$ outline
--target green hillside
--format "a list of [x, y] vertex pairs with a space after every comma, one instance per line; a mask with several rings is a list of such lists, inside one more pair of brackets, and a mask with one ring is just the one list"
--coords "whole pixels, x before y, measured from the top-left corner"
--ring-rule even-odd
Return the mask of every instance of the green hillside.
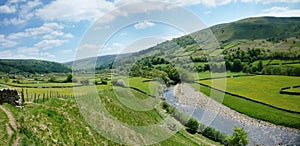
[[[226, 54], [240, 50], [254, 49], [258, 48], [273, 52], [299, 52], [300, 48], [300, 18], [296, 17], [287, 18], [275, 17], [259, 17], [255, 18], [249, 18], [229, 23], [216, 25], [206, 29], [198, 31], [189, 35], [178, 38], [168, 41], [162, 43], [145, 50], [130, 54], [118, 55], [118, 62], [125, 62], [128, 64], [132, 63], [136, 60], [140, 59], [146, 56], [152, 56], [161, 57], [179, 63], [190, 58], [191, 56], [196, 58], [206, 56], [217, 56], [221, 54]], [[103, 69], [111, 66], [117, 56], [115, 55], [110, 55], [108, 56], [103, 56], [96, 58], [92, 58], [80, 60], [75, 64], [82, 66], [90, 65], [91, 61], [96, 60], [96, 69]], [[208, 41], [210, 36], [206, 35], [212, 33], [217, 40], [218, 46], [212, 44]], [[207, 58], [203, 60], [199, 59], [192, 61], [195, 62], [207, 62]], [[74, 63], [69, 61], [68, 65], [72, 65]]]
[[248, 40], [265, 39], [276, 40], [280, 39], [284, 39], [292, 37], [300, 36], [300, 18], [287, 18], [267, 17], [262, 17], [258, 18], [249, 18], [241, 20], [236, 22], [225, 24], [218, 25], [211, 28], [217, 39], [222, 42], [228, 42], [236, 40], [244, 39]]
[[33, 74], [36, 73], [64, 73], [71, 72], [71, 67], [70, 67], [66, 65], [54, 62], [45, 61], [39, 60], [24, 60], [4, 59], [0, 59], [0, 72], [5, 73], [18, 73], [16, 74], [29, 73]]

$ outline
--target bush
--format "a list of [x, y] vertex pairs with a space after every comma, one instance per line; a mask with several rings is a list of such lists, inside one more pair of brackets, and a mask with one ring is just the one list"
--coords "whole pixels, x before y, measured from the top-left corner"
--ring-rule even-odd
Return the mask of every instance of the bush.
[[245, 132], [243, 128], [240, 128], [235, 126], [234, 128], [234, 132], [232, 136], [228, 136], [226, 139], [229, 145], [232, 146], [246, 146], [248, 144], [249, 140], [247, 139], [248, 133]]
[[163, 110], [164, 108], [165, 110], [171, 106], [165, 101], [162, 103]]
[[207, 137], [215, 141], [220, 142], [223, 144], [225, 144], [226, 140], [226, 135], [223, 133], [214, 129], [215, 128], [207, 127], [203, 124], [200, 124], [199, 128], [201, 131], [200, 133], [206, 137]]
[[199, 124], [197, 120], [193, 118], [190, 118], [186, 124], [186, 125], [189, 129], [191, 133], [192, 133], [196, 132], [199, 126]]

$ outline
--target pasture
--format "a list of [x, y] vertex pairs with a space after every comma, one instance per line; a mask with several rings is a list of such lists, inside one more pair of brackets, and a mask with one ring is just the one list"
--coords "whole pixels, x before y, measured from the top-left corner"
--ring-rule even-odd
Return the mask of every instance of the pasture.
[[[95, 145], [99, 144], [104, 145], [118, 145], [118, 144], [105, 138], [89, 125], [81, 114], [75, 98], [73, 98], [74, 94], [73, 90], [80, 91], [81, 95], [92, 97], [92, 95], [88, 94], [90, 90], [95, 88], [98, 93], [98, 97], [105, 105], [107, 112], [119, 121], [134, 126], [145, 126], [155, 124], [162, 121], [166, 115], [160, 106], [155, 106], [161, 104], [155, 100], [152, 105], [146, 99], [153, 100], [153, 98], [134, 89], [112, 86], [109, 80], [108, 85], [83, 86], [74, 88], [29, 88], [23, 87], [23, 89], [25, 96], [25, 101], [31, 101], [31, 98], [27, 99], [26, 96], [27, 91], [30, 97], [34, 94], [46, 95], [52, 92], [54, 97], [44, 101], [44, 102], [27, 103], [22, 111], [9, 105], [5, 105], [14, 115], [20, 127], [19, 135], [21, 136], [20, 145], [62, 145], [66, 144], [71, 145]], [[156, 145], [200, 145], [204, 140], [206, 144], [219, 144], [208, 139], [198, 134], [196, 135], [191, 135], [186, 132], [184, 128], [168, 139]], [[127, 84], [149, 94], [157, 87], [158, 82], [142, 82], [150, 79], [142, 78], [129, 78]], [[68, 96], [71, 98], [57, 98], [56, 94]], [[135, 108], [144, 108], [145, 110], [139, 110]], [[0, 135], [2, 140], [6, 135]], [[21, 92], [22, 88], [16, 88]], [[63, 82], [59, 85], [63, 86]], [[133, 108], [130, 106], [136, 106]]]
[[[235, 94], [243, 96], [253, 100], [265, 103], [276, 107], [285, 109], [293, 111], [300, 111], [300, 96], [281, 94], [279, 93], [280, 89], [284, 87], [294, 86], [299, 85], [300, 81], [300, 77], [284, 76], [263, 76], [259, 75], [257, 76], [249, 76], [245, 77], [227, 78], [227, 84], [226, 91]], [[217, 82], [222, 79], [215, 79], [202, 81], [200, 82], [210, 86], [211, 86], [212, 82]], [[218, 84], [213, 87], [219, 89]]]

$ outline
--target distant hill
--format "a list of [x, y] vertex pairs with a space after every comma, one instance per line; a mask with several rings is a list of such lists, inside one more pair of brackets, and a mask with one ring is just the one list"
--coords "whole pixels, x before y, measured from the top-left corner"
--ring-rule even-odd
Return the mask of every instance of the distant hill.
[[[83, 66], [85, 68], [95, 68], [99, 70], [102, 69], [107, 68], [109, 66], [117, 59], [126, 58], [124, 57], [130, 56], [130, 53], [126, 54], [114, 55], [110, 55], [95, 57], [83, 59], [78, 60], [64, 63], [65, 64], [71, 66], [73, 66], [75, 63], [75, 67], [78, 67]], [[95, 66], [95, 62], [96, 60], [96, 64]]]
[[35, 60], [27, 59], [29, 60], [20, 59], [22, 60], [16, 59], [0, 59], [0, 72], [5, 73], [64, 73], [71, 72], [71, 67], [66, 65], [54, 62], [45, 61], [39, 60]]

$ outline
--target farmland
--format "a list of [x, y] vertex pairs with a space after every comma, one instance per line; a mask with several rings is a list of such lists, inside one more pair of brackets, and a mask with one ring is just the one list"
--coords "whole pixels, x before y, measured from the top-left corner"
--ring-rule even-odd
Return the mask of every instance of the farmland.
[[[299, 96], [292, 95], [280, 94], [279, 92], [282, 87], [288, 87], [299, 83], [299, 77], [281, 76], [246, 76], [242, 77], [239, 77], [223, 79], [216, 79], [199, 81], [203, 84], [210, 86], [214, 80], [214, 88], [219, 89], [217, 82], [226, 82], [227, 86], [225, 91], [227, 92], [246, 97], [246, 98], [242, 98], [235, 96], [227, 94], [223, 97], [218, 90], [216, 96], [210, 97], [221, 102], [225, 105], [237, 111], [255, 118], [264, 120], [276, 124], [300, 129], [299, 124], [300, 114], [284, 111], [273, 107], [267, 106], [269, 105], [276, 106], [280, 108], [289, 110], [299, 112], [299, 104]], [[200, 91], [209, 96], [212, 90], [209, 87], [197, 84], [191, 84], [195, 89]], [[251, 99], [252, 100], [247, 100], [247, 98]], [[254, 101], [256, 101], [262, 102], [260, 103]], [[260, 88], [256, 87], [259, 86]]]
[[[226, 91], [232, 93], [239, 95], [244, 96], [250, 99], [268, 104], [281, 108], [286, 109], [293, 111], [300, 111], [300, 100], [298, 96], [289, 95], [281, 94], [279, 92], [281, 88], [285, 87], [294, 86], [298, 85], [300, 81], [300, 77], [282, 76], [247, 76], [249, 77], [244, 77], [228, 78], [226, 82], [227, 82], [227, 86]], [[214, 81], [219, 82], [217, 81], [222, 79], [213, 79], [215, 80], [211, 80], [201, 81], [201, 82], [207, 85], [211, 86], [211, 82]], [[214, 88], [219, 88], [217, 84]]]
[[[79, 108], [74, 97], [73, 88], [17, 88], [20, 92], [23, 90], [25, 94], [25, 101], [27, 101], [26, 92], [30, 94], [37, 94], [42, 95], [51, 92], [61, 95], [65, 95], [60, 98], [55, 97], [56, 94], [51, 98], [42, 102], [38, 102], [32, 103], [32, 98], [29, 98], [29, 101], [22, 110], [18, 109], [6, 104], [4, 106], [10, 110], [14, 115], [20, 127], [19, 132], [21, 137], [20, 144], [23, 145], [63, 144], [86, 145], [105, 144], [112, 145], [118, 145], [118, 144], [103, 137], [85, 122], [84, 118], [80, 113]], [[119, 87], [113, 87], [109, 81], [108, 85], [99, 85], [95, 86], [99, 93], [99, 97], [104, 104], [105, 102], [105, 107], [109, 113], [120, 121], [130, 125], [143, 126], [154, 124], [163, 120], [159, 112], [155, 109], [147, 111], [136, 111], [123, 105], [120, 98], [129, 99], [127, 103], [133, 102], [134, 103], [140, 99], [152, 99], [152, 98], [133, 89], [127, 89]], [[176, 134], [166, 140], [160, 143], [164, 145], [197, 145], [203, 142], [207, 144], [211, 143], [220, 145], [198, 134], [196, 135], [191, 135], [183, 129]], [[155, 82], [141, 82], [150, 79], [142, 78], [129, 78], [129, 85], [150, 94], [151, 93], [149, 88], [152, 84], [157, 85]], [[82, 92], [82, 95], [86, 94], [92, 86], [84, 86], [80, 87], [76, 87], [78, 90], [87, 92]], [[144, 108], [148, 106], [150, 102], [139, 102], [137, 105]], [[123, 96], [117, 96], [113, 90], [113, 89], [120, 93]], [[0, 117], [4, 117], [3, 122], [7, 121], [4, 115]], [[1, 128], [5, 131], [5, 126]], [[8, 135], [2, 135], [3, 138]], [[64, 82], [59, 85], [63, 86]], [[117, 77], [121, 79], [125, 77]]]

